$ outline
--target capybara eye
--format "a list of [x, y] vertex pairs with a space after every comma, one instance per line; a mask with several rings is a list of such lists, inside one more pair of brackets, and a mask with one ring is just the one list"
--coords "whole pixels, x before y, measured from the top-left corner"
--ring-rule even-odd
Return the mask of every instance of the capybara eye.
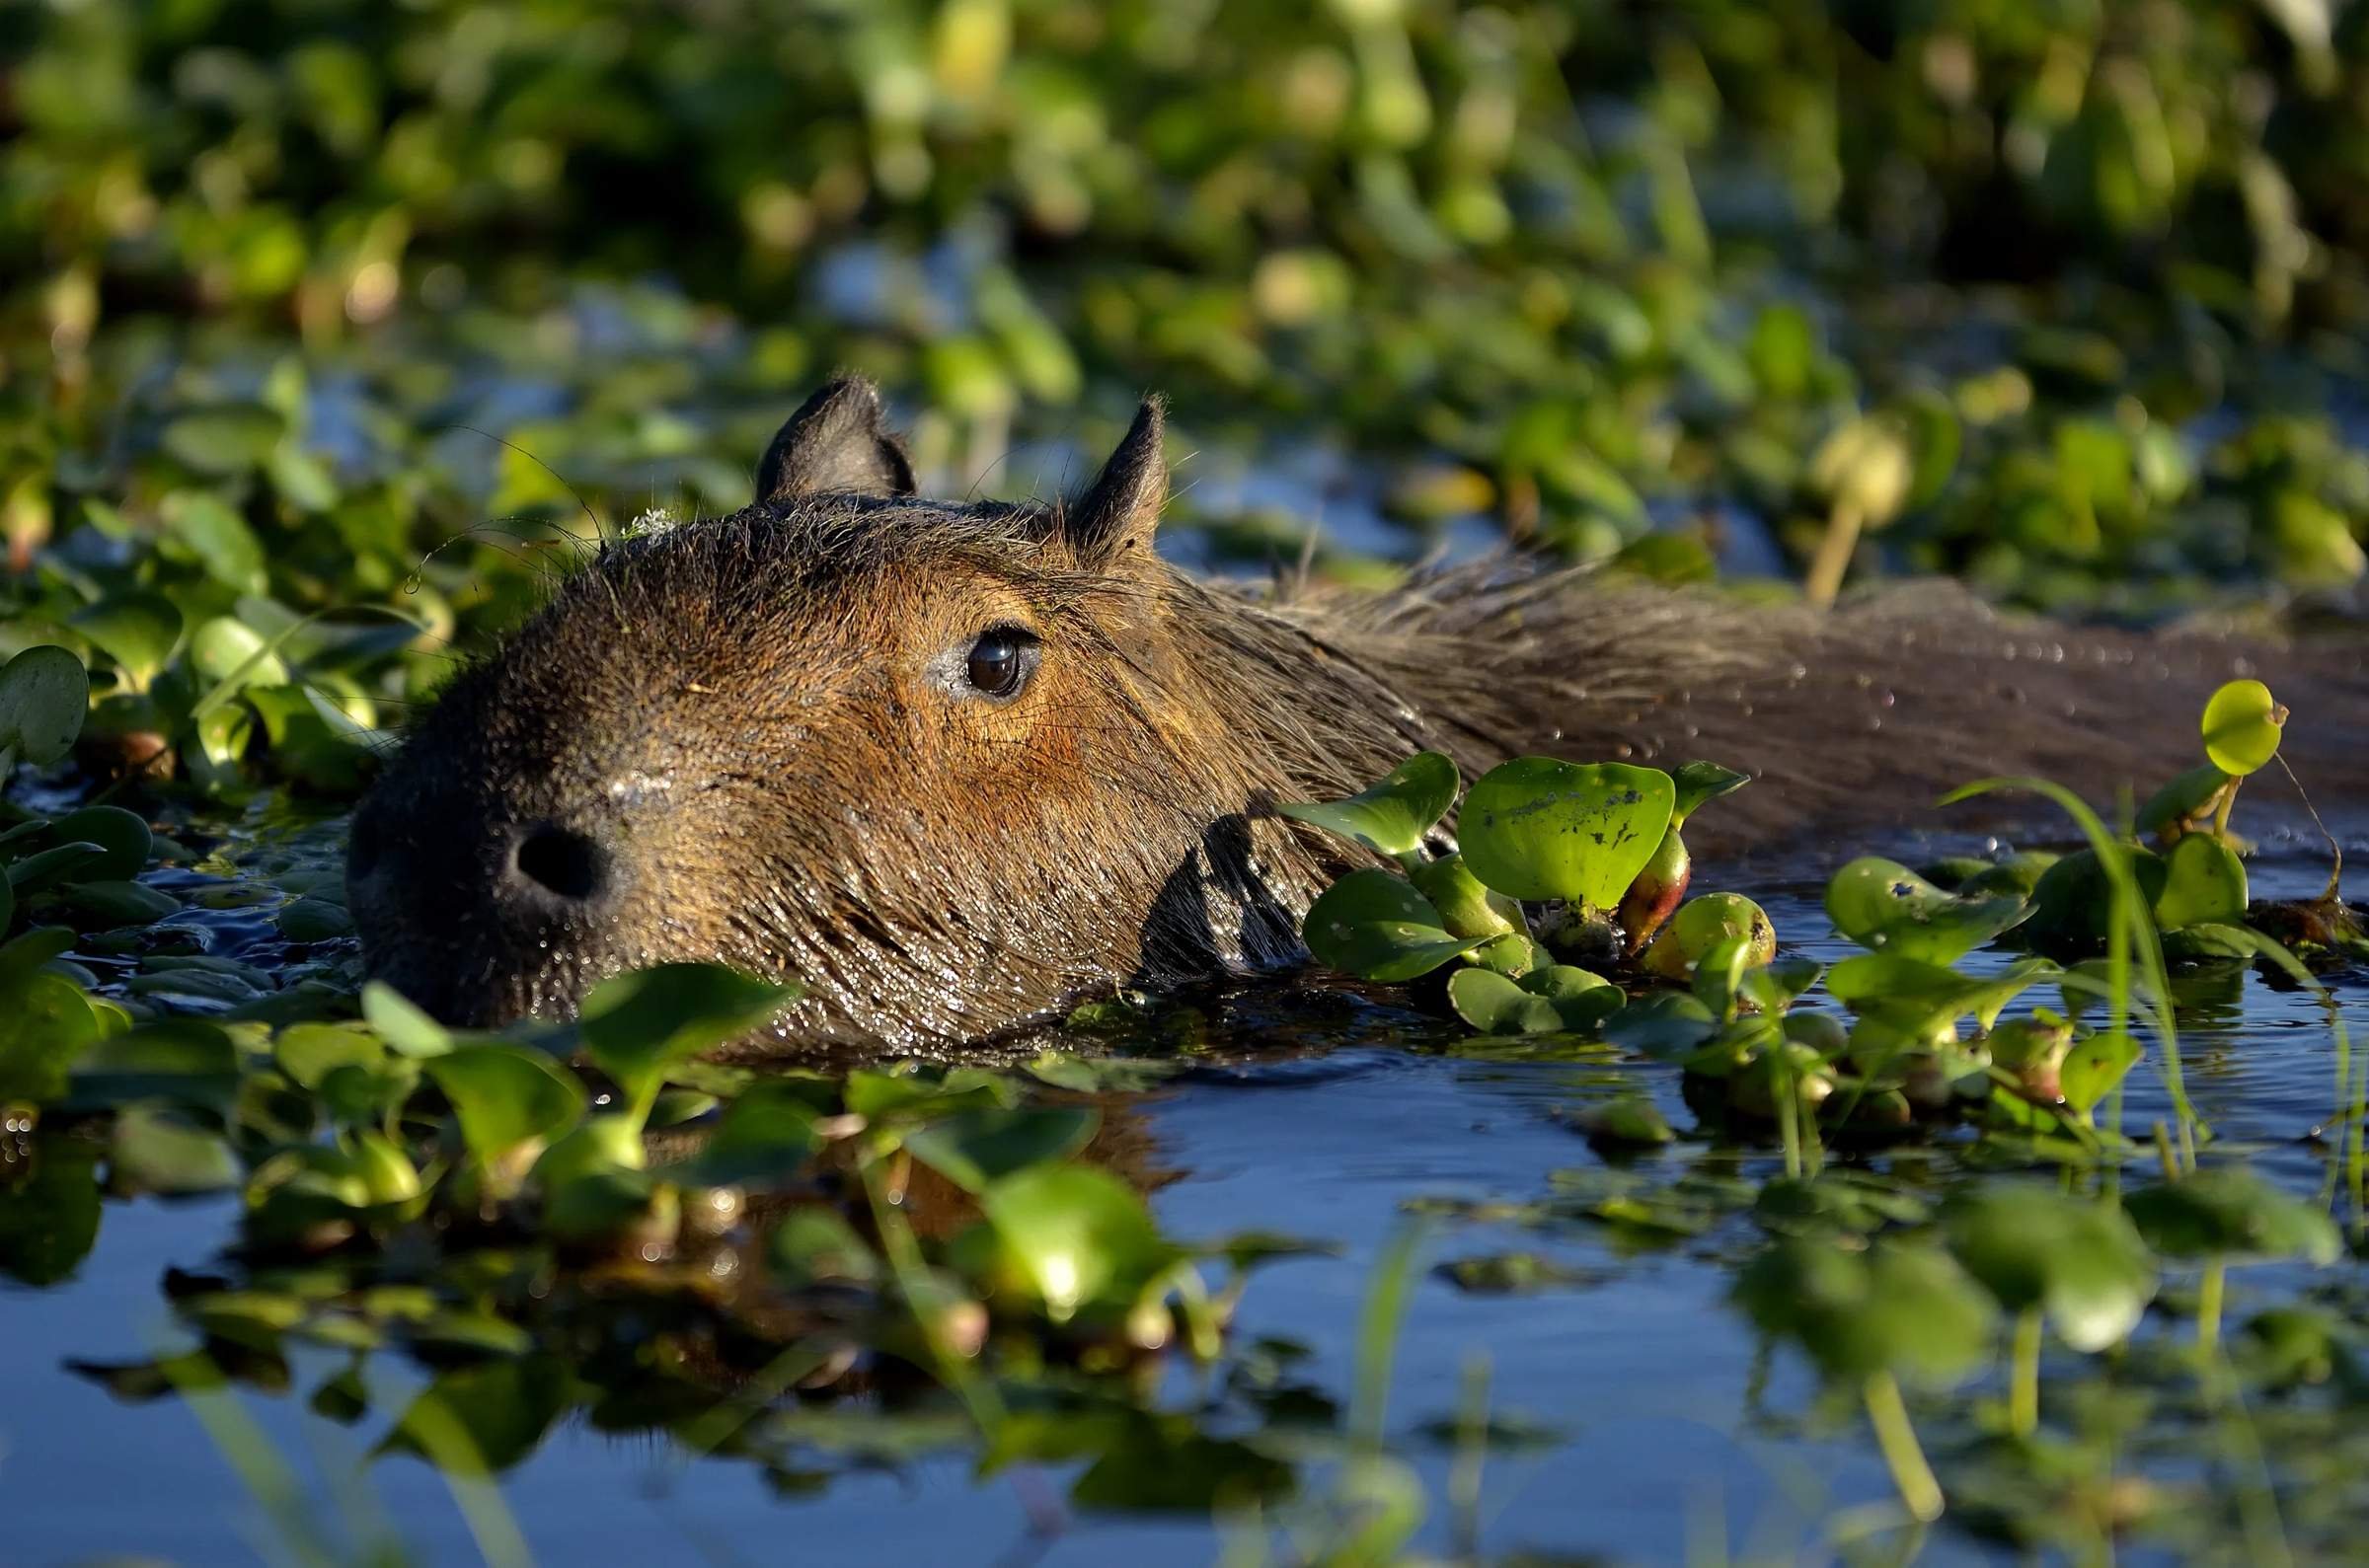
[[1015, 696], [1027, 679], [1033, 662], [1035, 637], [1016, 628], [995, 627], [982, 632], [969, 649], [964, 674], [972, 689], [992, 698], [1005, 699]]

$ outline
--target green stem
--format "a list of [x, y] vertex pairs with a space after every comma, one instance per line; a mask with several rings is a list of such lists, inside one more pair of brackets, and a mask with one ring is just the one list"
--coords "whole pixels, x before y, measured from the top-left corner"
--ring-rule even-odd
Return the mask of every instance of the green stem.
[[1905, 1509], [1919, 1522], [1930, 1524], [1944, 1513], [1944, 1497], [1914, 1432], [1899, 1386], [1890, 1372], [1876, 1372], [1868, 1377], [1863, 1389], [1864, 1403], [1880, 1450]]
[[2027, 1439], [2037, 1430], [2039, 1404], [2040, 1358], [2042, 1346], [2043, 1315], [2037, 1307], [2026, 1307], [2018, 1315], [2014, 1327], [2010, 1394], [2010, 1425], [2015, 1436]]
[[2196, 1341], [2199, 1348], [2209, 1353], [2217, 1350], [2225, 1291], [2226, 1263], [2222, 1260], [2216, 1259], [2206, 1265], [2200, 1281], [2196, 1330]]

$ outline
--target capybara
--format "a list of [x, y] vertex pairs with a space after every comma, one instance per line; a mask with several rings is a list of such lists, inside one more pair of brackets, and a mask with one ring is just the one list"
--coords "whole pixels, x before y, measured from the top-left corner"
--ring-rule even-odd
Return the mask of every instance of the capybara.
[[356, 813], [349, 888], [370, 970], [455, 1024], [565, 1012], [603, 974], [656, 960], [709, 957], [806, 984], [781, 1040], [915, 1051], [991, 1036], [1103, 991], [1294, 962], [1306, 906], [1359, 852], [1273, 812], [1277, 803], [1350, 793], [1420, 748], [1449, 752], [1469, 777], [1513, 754], [1727, 764], [1756, 782], [1701, 818], [1697, 855], [1935, 821], [1936, 793], [1985, 774], [2043, 773], [2103, 803], [2197, 761], [2196, 713], [2218, 681], [2260, 673], [2300, 714], [2287, 747], [2305, 781], [2331, 799], [2361, 792], [2369, 680], [2360, 646], [2296, 648], [2209, 635], [2079, 632], [1999, 615], [1946, 586], [1883, 589], [1829, 613], [1508, 559], [1425, 573], [1386, 592], [1202, 582], [1159, 558], [1152, 539], [1167, 491], [1161, 404], [1149, 400], [1097, 479], [1066, 501], [956, 503], [916, 498], [912, 468], [870, 384], [851, 378], [818, 392], [774, 439], [749, 508], [604, 546], [497, 654], [458, 674]]

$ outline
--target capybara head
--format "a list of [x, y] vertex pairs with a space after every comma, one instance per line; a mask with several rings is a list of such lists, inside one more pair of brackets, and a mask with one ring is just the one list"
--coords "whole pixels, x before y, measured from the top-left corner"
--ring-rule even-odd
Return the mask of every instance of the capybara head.
[[1260, 878], [1243, 814], [1261, 790], [1224, 742], [1225, 659], [1188, 603], [1209, 593], [1158, 561], [1150, 543], [1166, 490], [1160, 405], [1149, 401], [1097, 481], [1065, 504], [950, 504], [914, 499], [912, 470], [870, 385], [849, 379], [826, 388], [790, 419], [763, 460], [755, 506], [607, 547], [496, 655], [458, 676], [355, 815], [349, 893], [371, 971], [448, 1021], [481, 1025], [528, 1013], [565, 1014], [602, 975], [656, 960], [713, 959], [804, 982], [810, 995], [784, 1026], [802, 1038], [910, 1046], [980, 1036], [1127, 979], [1290, 948], [1293, 923]]

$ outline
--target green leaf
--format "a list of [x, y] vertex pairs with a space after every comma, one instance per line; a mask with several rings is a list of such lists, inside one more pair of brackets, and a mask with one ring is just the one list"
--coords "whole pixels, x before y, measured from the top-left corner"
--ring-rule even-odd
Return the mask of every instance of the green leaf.
[[1454, 937], [1442, 926], [1437, 911], [1404, 878], [1376, 867], [1349, 872], [1314, 902], [1304, 922], [1303, 936], [1312, 954], [1330, 967], [1377, 981], [1401, 982], [1420, 976], [1479, 946], [1485, 937]]
[[1347, 798], [1330, 802], [1296, 802], [1277, 806], [1279, 814], [1318, 826], [1390, 857], [1413, 854], [1454, 801], [1459, 780], [1454, 763], [1443, 754], [1423, 751], [1396, 768], [1378, 784]]
[[76, 1136], [44, 1136], [33, 1143], [31, 1175], [13, 1179], [0, 1199], [0, 1273], [37, 1288], [59, 1284], [72, 1276], [94, 1245], [101, 1223], [102, 1201], [95, 1174], [99, 1154], [96, 1144]]
[[267, 584], [264, 549], [242, 516], [217, 496], [201, 490], [180, 490], [165, 496], [158, 511], [170, 536], [179, 542], [215, 580], [238, 592], [262, 593]]
[[1997, 1314], [1990, 1298], [1946, 1251], [1917, 1243], [1880, 1240], [1866, 1251], [1849, 1250], [1824, 1240], [1787, 1239], [1760, 1254], [1739, 1275], [1733, 1296], [1765, 1333], [1796, 1340], [1829, 1379], [1852, 1382], [1880, 1372], [1923, 1384], [1946, 1386], [1964, 1377], [1987, 1353]]
[[504, 1044], [469, 1044], [426, 1059], [422, 1065], [453, 1106], [469, 1151], [480, 1161], [491, 1166], [515, 1150], [536, 1140], [548, 1140], [576, 1123], [587, 1107], [583, 1086], [566, 1068], [541, 1052]]
[[110, 1143], [110, 1185], [118, 1194], [147, 1193], [182, 1195], [223, 1190], [240, 1184], [240, 1164], [222, 1136], [192, 1125], [168, 1110], [134, 1105], [115, 1116]]
[[170, 662], [181, 641], [186, 623], [178, 605], [160, 593], [137, 591], [109, 597], [72, 615], [68, 624], [117, 664], [131, 690], [144, 691]]
[[880, 1263], [871, 1247], [835, 1209], [807, 1203], [792, 1210], [773, 1231], [767, 1241], [766, 1258], [775, 1279], [787, 1290], [800, 1291], [826, 1282], [871, 1283], [880, 1274]]
[[663, 1172], [669, 1179], [696, 1186], [735, 1185], [759, 1189], [779, 1188], [796, 1179], [822, 1141], [814, 1129], [815, 1110], [807, 1093], [798, 1084], [761, 1083], [733, 1099], [723, 1112], [708, 1140], [691, 1155]]
[[1680, 766], [1672, 775], [1675, 791], [1671, 819], [1671, 827], [1681, 828], [1696, 810], [1705, 803], [1737, 790], [1751, 782], [1750, 776], [1706, 761], [1692, 761]]
[[1943, 1209], [1943, 1228], [1952, 1254], [2011, 1312], [2042, 1307], [2068, 1345], [2086, 1353], [2101, 1351], [2124, 1339], [2138, 1323], [2159, 1283], [2153, 1255], [2124, 1212], [2117, 1206], [2070, 1196], [2034, 1181], [2000, 1181], [1956, 1194]]
[[440, 1056], [455, 1048], [455, 1037], [431, 1016], [382, 981], [366, 981], [359, 996], [363, 1017], [384, 1038], [391, 1049], [406, 1056], [419, 1059]]
[[2167, 830], [2200, 815], [2230, 783], [2231, 776], [2209, 763], [2187, 771], [2155, 791], [2141, 807], [2135, 820], [2137, 832], [2144, 838], [2160, 838]]
[[981, 1196], [981, 1207], [996, 1234], [1030, 1280], [1051, 1320], [1062, 1323], [1083, 1309], [1131, 1304], [1147, 1282], [1179, 1254], [1160, 1237], [1138, 1193], [1108, 1172], [1076, 1164], [1034, 1166], [995, 1183]]
[[1563, 899], [1590, 911], [1610, 911], [1653, 855], [1669, 825], [1677, 791], [1669, 774], [1618, 763], [1582, 766], [1535, 756], [1515, 760], [1490, 771], [1471, 787], [1458, 823], [1465, 860], [1486, 885], [1511, 897], [1527, 900]]
[[637, 1119], [644, 1117], [671, 1066], [758, 1030], [799, 996], [802, 988], [763, 981], [719, 964], [677, 962], [623, 973], [600, 982], [585, 997], [580, 1009], [582, 1040], [588, 1057], [625, 1091]]
[[2215, 767], [2234, 777], [2245, 777], [2266, 765], [2277, 753], [2288, 710], [2276, 703], [2266, 685], [2257, 680], [2239, 680], [2222, 685], [2209, 700], [2202, 713], [2201, 732], [2208, 756]]
[[63, 760], [80, 734], [89, 707], [88, 675], [79, 658], [62, 647], [42, 644], [26, 648], [0, 667], [0, 750], [38, 767]]
[[902, 1144], [916, 1158], [973, 1194], [1030, 1166], [1062, 1162], [1087, 1147], [1100, 1120], [1093, 1110], [1075, 1107], [978, 1108], [907, 1133]]
[[2154, 900], [2154, 911], [2159, 928], [2169, 933], [2203, 924], [2233, 924], [2243, 920], [2249, 906], [2248, 874], [2240, 857], [2210, 833], [2195, 832], [2182, 835], [2165, 855], [2165, 884]]
[[386, 1059], [389, 1051], [383, 1040], [366, 1028], [351, 1024], [298, 1023], [282, 1031], [274, 1042], [274, 1058], [281, 1071], [293, 1082], [307, 1090], [319, 1091], [333, 1073], [342, 1068], [377, 1069]]
[[160, 442], [173, 457], [190, 468], [208, 475], [231, 475], [263, 463], [285, 434], [285, 423], [277, 411], [262, 405], [241, 403], [191, 410], [167, 421]]
[[478, 1478], [506, 1470], [533, 1453], [558, 1417], [574, 1403], [573, 1378], [557, 1356], [511, 1353], [441, 1375], [399, 1417], [381, 1450], [418, 1454], [448, 1474]]
[[135, 878], [147, 865], [153, 849], [153, 833], [146, 821], [130, 811], [108, 805], [91, 805], [69, 812], [50, 823], [53, 837], [59, 844], [82, 843], [97, 845], [107, 854], [88, 867], [90, 877], [112, 880]]
[[1719, 1021], [1702, 1002], [1684, 993], [1660, 992], [1637, 999], [1609, 1017], [1602, 1028], [1606, 1039], [1614, 1045], [1664, 1061], [1680, 1060], [1694, 1053], [1719, 1031]]
[[2137, 1040], [2125, 1032], [2107, 1030], [2075, 1042], [2059, 1070], [2059, 1091], [2068, 1106], [2086, 1121], [2141, 1058], [2142, 1048]]
[[2021, 923], [2030, 912], [2024, 900], [2010, 897], [1962, 899], [1943, 891], [1899, 862], [1870, 856], [1850, 862], [1832, 878], [1825, 894], [1825, 909], [1840, 933], [1865, 947], [1902, 957], [1948, 965]]
[[42, 1105], [66, 1097], [74, 1065], [100, 1037], [100, 1024], [81, 989], [60, 975], [37, 970], [18, 979], [0, 999], [0, 1104], [21, 1100]]
[[77, 1065], [70, 1080], [69, 1107], [79, 1111], [106, 1111], [135, 1100], [161, 1100], [220, 1112], [228, 1107], [240, 1088], [239, 1054], [229, 1035], [216, 1025], [195, 1019], [182, 1018], [144, 1024], [96, 1042]]
[[1567, 1028], [1562, 1012], [1551, 999], [1527, 992], [1510, 979], [1487, 969], [1467, 967], [1450, 976], [1447, 993], [1453, 1009], [1472, 1027], [1485, 1034], [1513, 1035], [1554, 1032]]
[[2123, 1203], [2141, 1232], [2158, 1251], [2177, 1256], [2239, 1261], [2274, 1261], [2299, 1257], [2323, 1267], [2335, 1261], [2342, 1253], [2342, 1236], [2323, 1206], [2292, 1197], [2245, 1167], [2223, 1166], [2194, 1171], [2178, 1180], [2126, 1193]]

